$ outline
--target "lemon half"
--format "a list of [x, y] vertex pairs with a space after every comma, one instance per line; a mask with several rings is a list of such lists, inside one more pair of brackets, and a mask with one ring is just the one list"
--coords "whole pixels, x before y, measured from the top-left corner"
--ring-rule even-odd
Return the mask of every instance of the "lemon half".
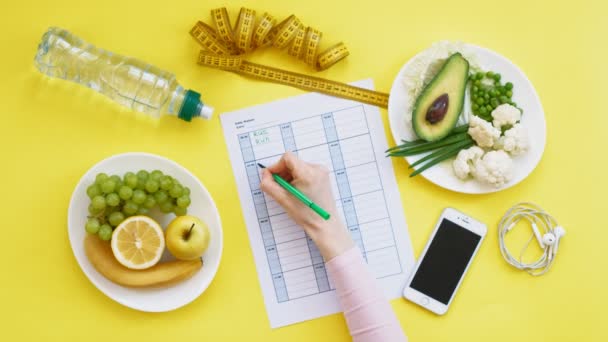
[[112, 235], [111, 246], [112, 252], [119, 263], [130, 269], [145, 269], [154, 266], [160, 259], [163, 253], [165, 246], [164, 234], [160, 225], [154, 220], [146, 216], [132, 216], [123, 221], [114, 231]]

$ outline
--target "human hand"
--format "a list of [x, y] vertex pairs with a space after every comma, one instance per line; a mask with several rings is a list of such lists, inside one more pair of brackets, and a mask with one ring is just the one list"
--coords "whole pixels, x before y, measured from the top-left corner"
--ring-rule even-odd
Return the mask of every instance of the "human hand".
[[[334, 198], [332, 193], [328, 170], [322, 166], [305, 162], [296, 157], [293, 153], [288, 152], [284, 154], [279, 162], [264, 169], [262, 174], [261, 189], [281, 205], [295, 222], [300, 225], [316, 244], [326, 261], [351, 248], [354, 244], [346, 228], [338, 218]], [[290, 183], [331, 215], [330, 220], [325, 220], [282, 187], [272, 178], [272, 174], [277, 174]]]

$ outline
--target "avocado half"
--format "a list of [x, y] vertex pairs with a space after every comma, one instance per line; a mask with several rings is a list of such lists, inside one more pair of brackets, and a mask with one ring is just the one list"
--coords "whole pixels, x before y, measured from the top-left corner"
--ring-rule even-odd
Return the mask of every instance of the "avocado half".
[[435, 77], [425, 87], [417, 99], [413, 108], [412, 121], [413, 128], [417, 136], [421, 139], [429, 141], [435, 141], [441, 139], [449, 134], [456, 124], [464, 106], [465, 93], [469, 70], [469, 62], [459, 53], [455, 53], [448, 58]]

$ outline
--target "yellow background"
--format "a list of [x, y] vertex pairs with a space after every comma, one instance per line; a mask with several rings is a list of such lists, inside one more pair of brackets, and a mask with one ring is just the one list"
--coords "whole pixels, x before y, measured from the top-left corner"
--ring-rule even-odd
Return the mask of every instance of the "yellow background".
[[[607, 160], [606, 155], [608, 52], [608, 7], [600, 1], [404, 1], [201, 1], [51, 1], [36, 3], [24, 0], [3, 3], [0, 13], [0, 83], [1, 209], [0, 334], [2, 340], [57, 340], [116, 341], [120, 340], [209, 341], [238, 340], [283, 341], [344, 341], [349, 339], [342, 315], [334, 315], [279, 329], [270, 330], [218, 114], [303, 93], [293, 88], [253, 81], [228, 73], [199, 67], [194, 63], [198, 48], [187, 32], [197, 19], [209, 20], [209, 9], [227, 5], [233, 18], [241, 5], [282, 17], [293, 13], [324, 32], [324, 46], [344, 40], [352, 55], [320, 76], [347, 82], [372, 77], [378, 90], [388, 91], [401, 64], [436, 40], [460, 40], [488, 47], [507, 57], [522, 68], [538, 90], [546, 113], [548, 140], [543, 159], [532, 175], [516, 187], [496, 194], [471, 196], [445, 191], [420, 177], [408, 179], [404, 160], [394, 160], [395, 171], [416, 256], [420, 253], [442, 208], [453, 206], [489, 224], [489, 235], [446, 317], [438, 317], [400, 298], [391, 303], [411, 341], [608, 341], [606, 326], [608, 265], [606, 224]], [[68, 242], [66, 220], [69, 197], [82, 174], [95, 163], [111, 155], [132, 150], [159, 154], [179, 162], [199, 177], [213, 195], [221, 215], [225, 237], [224, 254], [217, 276], [208, 290], [192, 304], [169, 313], [153, 314], [138, 312], [119, 305], [100, 293], [79, 270]], [[52, 25], [64, 27], [100, 47], [139, 58], [176, 73], [182, 84], [202, 92], [203, 98], [217, 109], [213, 120], [187, 123], [168, 117], [155, 124], [117, 106], [86, 88], [65, 82], [51, 81], [34, 70], [32, 60], [42, 33]], [[495, 225], [506, 209], [521, 200], [535, 201], [552, 213], [567, 230], [554, 268], [545, 276], [535, 279], [506, 265], [499, 253]], [[275, 51], [256, 52], [254, 60], [302, 72], [310, 72], [306, 67]], [[381, 109], [389, 143], [387, 112]]]

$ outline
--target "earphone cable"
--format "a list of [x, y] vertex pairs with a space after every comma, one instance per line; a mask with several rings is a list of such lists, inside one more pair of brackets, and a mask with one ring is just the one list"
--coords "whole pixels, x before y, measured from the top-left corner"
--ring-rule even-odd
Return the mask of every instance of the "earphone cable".
[[[517, 204], [508, 210], [498, 224], [498, 237], [501, 253], [507, 262], [518, 269], [523, 270], [534, 276], [538, 276], [547, 272], [551, 267], [555, 260], [555, 254], [557, 250], [558, 242], [547, 244], [542, 243], [542, 237], [549, 233], [554, 235], [558, 241], [560, 237], [556, 232], [556, 228], [560, 226], [555, 219], [536, 204], [525, 202]], [[521, 250], [517, 259], [510, 253], [505, 244], [505, 235], [514, 228], [517, 223], [522, 220], [527, 220], [532, 227], [533, 233]], [[535, 237], [538, 241], [543, 251], [539, 258], [532, 262], [527, 263], [523, 261], [523, 256]]]

